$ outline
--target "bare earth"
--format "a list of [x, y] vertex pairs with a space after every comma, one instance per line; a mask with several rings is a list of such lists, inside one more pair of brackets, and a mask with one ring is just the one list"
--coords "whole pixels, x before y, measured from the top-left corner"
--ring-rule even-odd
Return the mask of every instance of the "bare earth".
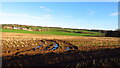
[[[36, 34], [32, 34], [18, 33], [2, 33], [2, 45], [4, 50], [9, 50], [11, 48], [18, 47], [22, 47], [26, 48], [27, 47], [32, 48], [39, 45], [40, 43], [34, 41], [37, 40], [41, 40], [45, 39], [52, 40], [60, 40], [65, 41], [75, 46], [78, 46], [78, 49], [82, 51], [86, 51], [99, 49], [104, 48], [116, 48], [120, 47], [119, 44], [119, 38], [113, 37], [91, 37], [75, 36], [66, 36], [50, 35]], [[63, 44], [59, 41], [57, 42], [61, 45], [66, 45], [64, 42]], [[4, 56], [4, 53], [3, 54]]]
[[[30, 61], [34, 62], [33, 65], [37, 65], [44, 64], [48, 65], [49, 64], [56, 64], [61, 65], [61, 62], [65, 62], [70, 61], [79, 60], [81, 66], [82, 64], [81, 62], [83, 62], [89, 65], [89, 63], [91, 63], [92, 56], [94, 61], [94, 56], [98, 62], [97, 62], [94, 64], [100, 63], [98, 59], [101, 55], [101, 59], [103, 60], [105, 59], [102, 59], [106, 57], [106, 59], [110, 58], [111, 62], [113, 61], [111, 59], [115, 58], [115, 61], [113, 62], [119, 63], [120, 58], [118, 58], [119, 56], [120, 45], [119, 42], [120, 38], [114, 37], [92, 37], [74, 36], [64, 36], [52, 35], [34, 34], [16, 33], [1, 33], [2, 35], [2, 50], [3, 62], [3, 66], [8, 65], [16, 65], [21, 66], [21, 65], [25, 66], [27, 64], [32, 66], [32, 63], [29, 62], [25, 59], [26, 55], [29, 56], [31, 55], [35, 57], [33, 57], [28, 59]], [[46, 45], [51, 45], [53, 41], [59, 44], [59, 48], [55, 50], [50, 50], [50, 49], [45, 51], [39, 51], [44, 48], [49, 46]], [[25, 50], [29, 50], [30, 49], [38, 46], [43, 43], [40, 41], [44, 41], [44, 47], [40, 49], [32, 50], [25, 52]], [[66, 46], [67, 47], [70, 47], [72, 51], [68, 53], [68, 51], [65, 51]], [[111, 65], [108, 60], [108, 62], [104, 63], [109, 65], [107, 66], [109, 67]], [[39, 59], [40, 60], [44, 59], [45, 60], [38, 63], [37, 61]], [[49, 55], [45, 55], [37, 56], [41, 54], [47, 54]], [[19, 59], [14, 59], [13, 56], [17, 58], [19, 57]], [[89, 59], [87, 63], [86, 60], [85, 58], [87, 58]], [[81, 61], [81, 59], [85, 59], [85, 60]], [[53, 46], [50, 46], [51, 49]], [[56, 53], [57, 54], [52, 54], [52, 53]], [[114, 57], [110, 57], [111, 56], [116, 56]], [[64, 58], [64, 59], [61, 59], [61, 57]], [[116, 64], [119, 66], [120, 64]], [[99, 65], [100, 67], [103, 65]], [[65, 58], [67, 60], [64, 60]], [[86, 66], [86, 65], [82, 65], [84, 66]], [[55, 56], [50, 56], [53, 55]], [[49, 58], [51, 57], [52, 59]], [[39, 64], [34, 64], [37, 63]], [[102, 66], [105, 67], [104, 65]], [[35, 58], [39, 58], [37, 59]], [[9, 59], [9, 63], [8, 61]], [[37, 60], [35, 61], [33, 60]], [[51, 54], [48, 54], [49, 53]], [[52, 60], [53, 59], [55, 60]], [[25, 61], [27, 62], [24, 62]], [[114, 67], [114, 64], [113, 65]]]

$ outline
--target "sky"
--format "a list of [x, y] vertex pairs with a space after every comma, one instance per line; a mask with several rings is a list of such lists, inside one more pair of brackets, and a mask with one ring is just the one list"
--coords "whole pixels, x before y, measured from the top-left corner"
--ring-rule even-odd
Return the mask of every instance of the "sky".
[[118, 2], [2, 2], [0, 7], [2, 7], [0, 13], [2, 20], [2, 24], [17, 24], [30, 25], [41, 26], [56, 27], [71, 28], [88, 29], [93, 29], [110, 30], [114, 30], [118, 28], [118, 16], [120, 13], [118, 11]]
[[118, 2], [120, 0], [1, 0], [1, 2]]

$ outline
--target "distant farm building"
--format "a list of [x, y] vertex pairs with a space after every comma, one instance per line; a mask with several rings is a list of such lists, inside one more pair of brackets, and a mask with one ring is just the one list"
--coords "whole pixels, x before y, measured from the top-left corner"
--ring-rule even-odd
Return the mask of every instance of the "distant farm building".
[[21, 29], [24, 30], [28, 30], [30, 29], [24, 28]]
[[10, 26], [5, 26], [2, 28], [8, 29], [12, 29], [14, 27]]
[[22, 29], [19, 27], [13, 27], [13, 29]]

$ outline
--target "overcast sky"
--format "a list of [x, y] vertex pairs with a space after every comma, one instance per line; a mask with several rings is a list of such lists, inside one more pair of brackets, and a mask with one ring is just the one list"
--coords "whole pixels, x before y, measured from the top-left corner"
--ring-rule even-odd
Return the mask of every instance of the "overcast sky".
[[118, 13], [118, 3], [116, 2], [3, 2], [1, 7], [2, 7], [0, 14], [1, 14], [2, 18], [2, 23], [5, 24], [17, 24], [34, 25], [40, 26], [59, 27], [73, 28], [88, 29], [101, 29], [110, 30], [114, 30], [118, 28], [118, 16], [120, 13]]

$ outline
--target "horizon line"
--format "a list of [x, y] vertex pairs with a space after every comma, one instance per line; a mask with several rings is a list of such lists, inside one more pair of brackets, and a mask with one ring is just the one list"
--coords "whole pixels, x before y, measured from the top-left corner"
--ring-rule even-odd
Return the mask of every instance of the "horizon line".
[[[35, 26], [40, 27], [44, 27], [53, 28], [51, 27], [55, 28], [59, 28], [72, 29], [85, 29], [85, 28], [78, 28], [66, 27], [60, 27], [48, 26], [42, 26], [38, 25], [40, 26], [34, 25], [26, 25], [28, 26]], [[106, 29], [94, 29], [96, 28], [92, 29], [87, 29], [87, 27], [86, 30], [104, 30]], [[106, 30], [112, 31], [118, 30], [116, 29], [111, 30], [113, 29], [108, 29]], [[24, 25], [26, 24], [13, 24], [14, 25]], [[118, 27], [118, 29], [119, 29], [119, 28]], [[12, 25], [12, 24], [11, 24], [11, 25]]]

